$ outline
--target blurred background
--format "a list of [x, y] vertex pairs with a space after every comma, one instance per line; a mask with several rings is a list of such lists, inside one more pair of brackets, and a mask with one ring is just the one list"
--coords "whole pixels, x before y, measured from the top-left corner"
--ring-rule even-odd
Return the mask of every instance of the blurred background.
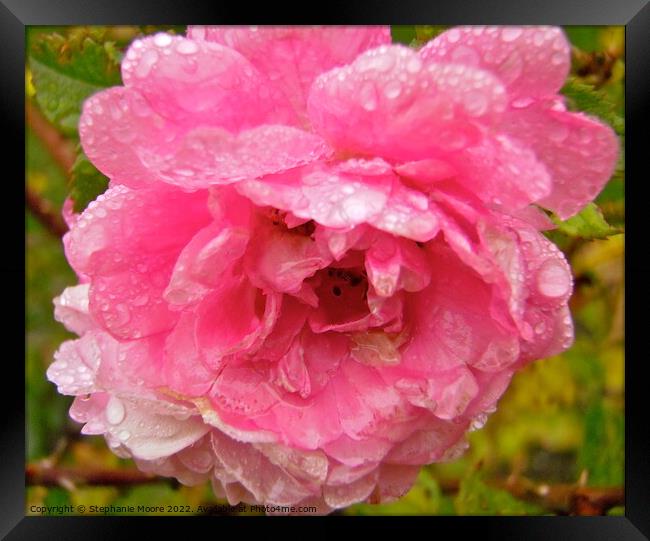
[[[593, 205], [547, 234], [566, 254], [575, 272], [575, 292], [570, 303], [576, 327], [576, 344], [565, 354], [533, 363], [517, 375], [485, 427], [469, 434], [470, 448], [460, 460], [424, 467], [414, 488], [398, 502], [382, 505], [357, 504], [336, 513], [351, 515], [466, 515], [623, 514], [624, 452], [624, 157], [622, 151], [615, 174]], [[27, 515], [32, 505], [173, 505], [208, 506], [224, 502], [215, 499], [209, 486], [185, 487], [173, 480], [148, 477], [137, 470], [131, 461], [117, 458], [99, 436], [79, 436], [80, 426], [67, 417], [72, 398], [60, 395], [44, 375], [60, 342], [74, 337], [53, 319], [52, 299], [77, 281], [63, 254], [61, 237], [67, 228], [60, 217], [64, 199], [71, 193], [78, 211], [105, 189], [107, 181], [81, 154], [76, 130], [81, 101], [101, 88], [120, 84], [119, 63], [126, 46], [136, 37], [162, 30], [183, 33], [180, 26], [64, 27], [37, 27], [27, 29], [26, 100], [26, 239], [27, 289], [26, 293]], [[624, 27], [564, 27], [573, 47], [572, 74], [563, 90], [570, 108], [596, 115], [611, 125], [624, 143]], [[393, 41], [418, 47], [445, 29], [440, 26], [393, 26]], [[221, 509], [210, 514], [254, 514], [249, 510]]]

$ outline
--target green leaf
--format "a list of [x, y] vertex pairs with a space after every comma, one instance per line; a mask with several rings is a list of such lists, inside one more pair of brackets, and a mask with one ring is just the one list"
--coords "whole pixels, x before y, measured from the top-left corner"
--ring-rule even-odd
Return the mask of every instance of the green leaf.
[[451, 27], [447, 25], [417, 25], [415, 29], [417, 44], [421, 45], [433, 39]]
[[[47, 494], [44, 500], [44, 503], [47, 507], [62, 506], [70, 505], [70, 496], [68, 491], [63, 489], [59, 487], [54, 487], [49, 489]], [[59, 510], [54, 510], [51, 514], [57, 515], [62, 513], [57, 512]]]
[[584, 443], [580, 449], [578, 460], [579, 466], [587, 470], [590, 485], [594, 486], [621, 485], [624, 480], [624, 417], [622, 411], [608, 405], [601, 401], [592, 406], [586, 411]]
[[601, 48], [599, 40], [600, 32], [603, 27], [599, 26], [565, 26], [564, 29], [572, 45], [580, 48], [586, 51], [593, 51], [598, 50]]
[[462, 479], [455, 501], [456, 512], [460, 515], [539, 515], [544, 513], [543, 509], [538, 506], [517, 499], [507, 491], [491, 487], [484, 482], [481, 473], [476, 471], [470, 471], [466, 477]]
[[82, 28], [71, 32], [65, 36], [58, 34], [48, 34], [39, 36], [30, 49], [29, 56], [29, 64], [36, 93], [36, 100], [47, 119], [68, 135], [75, 135], [83, 102], [87, 97], [104, 88], [121, 84], [120, 67], [120, 53], [113, 42], [102, 42], [104, 31]]
[[595, 116], [605, 121], [613, 128], [617, 135], [625, 135], [624, 119], [620, 115], [616, 113], [616, 108], [603, 91], [597, 90], [594, 86], [578, 81], [575, 77], [570, 77], [560, 92], [568, 99], [569, 109], [584, 112]]
[[560, 220], [557, 216], [551, 214], [551, 220], [558, 225], [557, 230], [571, 237], [576, 237], [584, 239], [605, 239], [613, 235], [623, 233], [622, 229], [608, 224], [598, 206], [591, 202], [578, 214], [565, 221]]
[[83, 152], [80, 152], [72, 168], [70, 196], [74, 202], [73, 209], [76, 213], [81, 212], [85, 209], [87, 205], [106, 190], [108, 186], [108, 179], [98, 170], [94, 166], [88, 159]]
[[406, 45], [410, 45], [416, 38], [416, 33], [415, 26], [411, 25], [391, 25], [391, 35], [393, 43], [400, 43]]

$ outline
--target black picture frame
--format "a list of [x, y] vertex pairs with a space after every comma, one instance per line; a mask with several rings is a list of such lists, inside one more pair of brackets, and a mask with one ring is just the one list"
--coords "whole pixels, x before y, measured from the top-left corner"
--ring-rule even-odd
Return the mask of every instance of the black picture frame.
[[[9, 136], [3, 144], [3, 209], [0, 213], [5, 251], [0, 259], [0, 283], [5, 297], [4, 337], [16, 350], [5, 348], [2, 375], [0, 429], [0, 535], [8, 539], [79, 539], [91, 535], [98, 540], [128, 533], [140, 517], [24, 517], [25, 410], [24, 387], [17, 384], [21, 379], [19, 328], [25, 305], [17, 297], [25, 283], [24, 244], [21, 240], [20, 178], [24, 175], [24, 99], [25, 27], [31, 25], [102, 24], [169, 24], [174, 23], [229, 24], [531, 24], [576, 25], [624, 25], [626, 29], [626, 227], [628, 242], [625, 258], [626, 296], [626, 346], [625, 517], [415, 517], [410, 521], [381, 518], [381, 530], [388, 535], [486, 536], [502, 539], [548, 540], [631, 540], [650, 539], [650, 443], [647, 424], [647, 383], [640, 372], [647, 361], [641, 353], [644, 317], [635, 317], [648, 305], [648, 287], [644, 281], [650, 268], [643, 260], [644, 206], [643, 187], [650, 178], [644, 143], [650, 123], [648, 107], [650, 92], [650, 7], [647, 0], [547, 0], [543, 2], [516, 0], [470, 0], [439, 2], [407, 0], [385, 4], [333, 1], [319, 5], [287, 6], [164, 0], [0, 0], [0, 73], [2, 130]], [[319, 521], [318, 531], [344, 522], [344, 528], [360, 528], [360, 535], [367, 535], [375, 520], [354, 521], [349, 518]], [[172, 536], [170, 516], [160, 520], [146, 522], [146, 535], [156, 535], [158, 530]]]

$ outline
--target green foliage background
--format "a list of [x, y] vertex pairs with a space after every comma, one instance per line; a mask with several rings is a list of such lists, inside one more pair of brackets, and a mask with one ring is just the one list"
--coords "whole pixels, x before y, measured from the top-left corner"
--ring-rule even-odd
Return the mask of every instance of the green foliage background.
[[[564, 487], [580, 483], [595, 487], [622, 487], [624, 480], [624, 358], [623, 353], [624, 157], [623, 152], [617, 170], [595, 203], [567, 222], [556, 221], [558, 228], [548, 234], [568, 255], [577, 281], [571, 305], [576, 327], [576, 344], [563, 355], [535, 362], [518, 374], [483, 429], [470, 433], [468, 452], [458, 461], [424, 467], [414, 488], [397, 503], [382, 505], [357, 504], [340, 512], [351, 515], [550, 514], [567, 511], [540, 497], [517, 498], [504, 486], [504, 480], [524, 478], [536, 486]], [[60, 342], [73, 336], [53, 319], [52, 299], [76, 280], [67, 264], [60, 240], [26, 209], [27, 282], [26, 303], [26, 334], [27, 463], [102, 470], [131, 469], [134, 465], [111, 454], [101, 437], [78, 436], [79, 426], [67, 417], [71, 397], [60, 396], [44, 374]], [[27, 34], [26, 96], [60, 132], [77, 144], [76, 128], [82, 100], [97, 90], [120, 83], [119, 64], [124, 49], [135, 37], [162, 29], [181, 33], [184, 27], [30, 27]], [[566, 27], [566, 32], [574, 47], [573, 73], [563, 90], [571, 107], [595, 115], [612, 125], [624, 144], [624, 31], [622, 27]], [[60, 487], [28, 486], [26, 513], [32, 505], [196, 505], [216, 503], [209, 486], [185, 487], [165, 479], [133, 487], [89, 486], [63, 479]], [[70, 175], [61, 170], [41, 141], [28, 128], [26, 178], [28, 187], [60, 212], [65, 196], [72, 194], [77, 212], [106, 188], [106, 180], [80, 152]], [[397, 26], [392, 29], [394, 41], [419, 46], [445, 29], [440, 26]], [[619, 515], [624, 510], [617, 506], [608, 512]]]

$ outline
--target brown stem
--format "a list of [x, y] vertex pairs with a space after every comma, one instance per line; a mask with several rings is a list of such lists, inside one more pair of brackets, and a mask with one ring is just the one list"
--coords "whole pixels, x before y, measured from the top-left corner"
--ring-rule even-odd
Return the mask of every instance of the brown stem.
[[61, 216], [54, 208], [51, 202], [43, 198], [31, 188], [26, 185], [26, 204], [31, 213], [37, 218], [46, 229], [56, 236], [61, 237], [67, 232], [68, 228]]
[[523, 477], [512, 476], [505, 481], [494, 481], [489, 483], [506, 490], [519, 499], [534, 503], [557, 513], [573, 515], [605, 515], [607, 511], [613, 507], [625, 505], [624, 489], [620, 487], [588, 487], [577, 484], [537, 484]]
[[[50, 124], [37, 107], [28, 101], [26, 101], [25, 109], [26, 123], [33, 132], [42, 142], [55, 161], [67, 176], [69, 174], [75, 160], [75, 152], [74, 145], [57, 131], [55, 127]], [[63, 236], [68, 228], [58, 212], [51, 203], [43, 198], [35, 191], [26, 185], [26, 205], [31, 212], [49, 232], [59, 237]]]
[[28, 101], [26, 101], [26, 119], [27, 125], [31, 128], [34, 133], [43, 143], [56, 162], [62, 169], [67, 176], [74, 163], [76, 154], [73, 143], [64, 137], [43, 115], [38, 108]]
[[[577, 515], [603, 515], [613, 507], [625, 505], [624, 489], [620, 487], [588, 487], [577, 484], [538, 484], [521, 476], [512, 476], [506, 480], [487, 480], [489, 485], [506, 490], [519, 499], [539, 505], [546, 509], [560, 514]], [[46, 486], [103, 485], [115, 486], [134, 485], [156, 482], [161, 478], [132, 468], [126, 469], [108, 469], [84, 467], [80, 468], [57, 466], [46, 463], [30, 463], [26, 469], [26, 484]], [[447, 480], [440, 483], [444, 493], [453, 493], [458, 491], [459, 483], [455, 480]]]
[[72, 484], [89, 485], [107, 485], [111, 486], [144, 484], [159, 481], [159, 477], [131, 468], [127, 469], [107, 469], [84, 467], [76, 467], [50, 466], [37, 463], [31, 463], [26, 466], [26, 485], [57, 486], [64, 486]]

